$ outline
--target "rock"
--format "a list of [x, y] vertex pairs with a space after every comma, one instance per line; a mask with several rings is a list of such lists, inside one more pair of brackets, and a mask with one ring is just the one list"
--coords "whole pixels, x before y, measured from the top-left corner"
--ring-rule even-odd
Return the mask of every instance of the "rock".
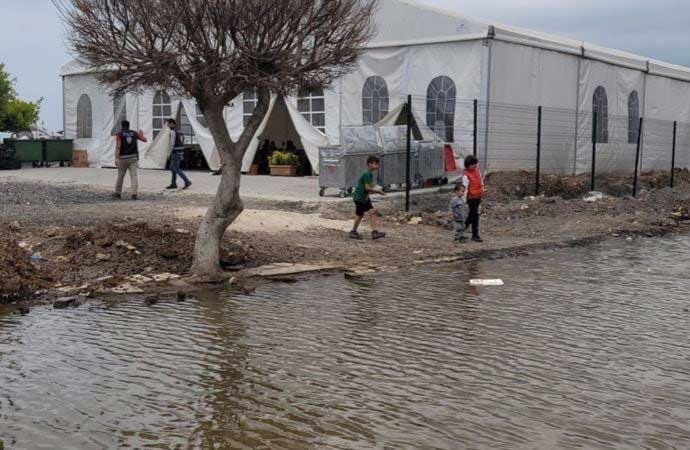
[[61, 297], [56, 300], [53, 304], [54, 309], [64, 309], [75, 305], [77, 298], [77, 297], [72, 296], [74, 297]]
[[19, 231], [21, 227], [20, 223], [17, 221], [13, 221], [15, 222], [11, 222], [8, 226], [11, 231]]
[[191, 234], [191, 232], [187, 230], [179, 228], [174, 230], [176, 231], [175, 232], [179, 234]]
[[186, 300], [187, 296], [185, 292], [179, 291], [177, 293], [177, 300], [178, 302], [182, 302]]
[[95, 257], [97, 261], [107, 261], [111, 260], [111, 255], [109, 254], [97, 253]]
[[136, 247], [124, 241], [117, 241], [115, 244], [116, 247], [123, 248], [129, 251], [135, 251], [136, 249]]
[[165, 249], [160, 252], [160, 256], [165, 259], [170, 260], [178, 259], [180, 255], [179, 254], [179, 253], [174, 250], [170, 249]]
[[422, 223], [422, 217], [411, 217], [408, 221], [409, 224], [414, 225], [418, 225]]
[[126, 278], [127, 281], [130, 281], [137, 284], [145, 284], [154, 281], [153, 278], [151, 278], [138, 274], [137, 275], [133, 275]]
[[[23, 306], [19, 306], [18, 308], [18, 312], [22, 315], [28, 315], [30, 311], [29, 307]], [[2, 448], [0, 445], [0, 449]]]
[[529, 205], [525, 204], [522, 204], [520, 207], [521, 212], [522, 211], [525, 211], [530, 209]]
[[144, 303], [148, 306], [154, 305], [158, 303], [159, 299], [159, 296], [157, 295], [146, 296]]
[[241, 289], [244, 295], [249, 295], [255, 292], [256, 291], [256, 287], [250, 286], [242, 286]]

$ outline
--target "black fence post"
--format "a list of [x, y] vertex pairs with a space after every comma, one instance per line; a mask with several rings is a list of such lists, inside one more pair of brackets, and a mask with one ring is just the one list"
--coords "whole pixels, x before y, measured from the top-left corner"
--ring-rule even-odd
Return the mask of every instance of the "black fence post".
[[595, 186], [595, 182], [594, 178], [597, 171], [597, 113], [595, 110], [593, 115], [592, 113], [592, 182], [590, 191], [594, 191]]
[[412, 116], [412, 96], [408, 94], [406, 109], [406, 126], [407, 130], [406, 143], [406, 183], [405, 206], [405, 211], [407, 214], [410, 210], [410, 200], [411, 178], [411, 138]]
[[676, 153], [677, 128], [677, 121], [674, 121], [673, 128], [673, 132], [672, 155], [671, 166], [670, 183], [670, 187], [673, 188], [674, 186], [675, 165]]
[[477, 143], [478, 135], [478, 100], [474, 98], [473, 105], [473, 155], [477, 158], [478, 147]]
[[541, 149], [542, 127], [542, 106], [538, 106], [538, 115], [537, 138], [537, 145], [536, 168], [536, 174], [535, 195], [538, 196], [540, 195], [540, 180], [541, 158]]
[[633, 183], [633, 194], [632, 192], [633, 197], [636, 197], [638, 184], [638, 174], [640, 162], [641, 140], [642, 135], [643, 131], [643, 117], [640, 117], [638, 132], [636, 153], [635, 166], [634, 176]]

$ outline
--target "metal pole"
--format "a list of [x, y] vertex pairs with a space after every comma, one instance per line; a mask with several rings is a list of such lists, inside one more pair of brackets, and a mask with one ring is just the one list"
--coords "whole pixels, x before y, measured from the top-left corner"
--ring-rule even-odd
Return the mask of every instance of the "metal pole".
[[672, 155], [671, 168], [670, 183], [670, 187], [673, 188], [674, 186], [675, 165], [676, 153], [677, 128], [677, 121], [674, 121], [673, 128], [673, 134]]
[[632, 194], [635, 198], [637, 193], [638, 177], [638, 170], [640, 162], [641, 143], [641, 139], [643, 131], [643, 117], [641, 117], [639, 123], [638, 134], [636, 155], [634, 176], [633, 185], [633, 192]]
[[594, 177], [595, 179], [595, 174], [597, 170], [597, 113], [595, 110], [593, 115], [592, 113], [592, 175], [592, 180], [591, 191], [594, 191], [595, 186]]
[[474, 98], [473, 105], [473, 155], [477, 158], [478, 145], [477, 147], [478, 129], [478, 100]]
[[411, 136], [412, 114], [412, 96], [408, 94], [406, 109], [406, 126], [407, 130], [406, 143], [406, 185], [405, 208], [406, 213], [410, 212], [410, 200], [411, 178]]
[[540, 172], [541, 150], [542, 126], [542, 106], [538, 106], [538, 116], [537, 139], [537, 145], [536, 168], [536, 178], [535, 195], [538, 196], [540, 195]]

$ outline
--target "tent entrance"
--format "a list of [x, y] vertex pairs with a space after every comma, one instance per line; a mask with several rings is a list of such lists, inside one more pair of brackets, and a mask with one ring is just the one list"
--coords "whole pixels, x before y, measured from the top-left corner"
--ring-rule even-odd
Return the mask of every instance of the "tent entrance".
[[268, 175], [270, 171], [268, 159], [274, 150], [280, 150], [289, 151], [298, 155], [299, 159], [298, 176], [308, 176], [313, 174], [312, 166], [304, 149], [302, 140], [289, 113], [287, 105], [283, 96], [276, 99], [275, 104], [268, 118], [262, 133], [258, 136], [259, 146], [256, 152], [252, 165], [258, 168], [259, 175]]

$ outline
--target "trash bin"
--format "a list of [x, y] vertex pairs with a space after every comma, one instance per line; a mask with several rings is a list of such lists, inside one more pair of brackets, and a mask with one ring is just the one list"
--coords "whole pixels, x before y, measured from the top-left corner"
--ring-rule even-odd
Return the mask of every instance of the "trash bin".
[[21, 162], [31, 162], [34, 167], [41, 165], [44, 161], [43, 146], [43, 141], [39, 140], [23, 140], [5, 139], [4, 141], [5, 145], [15, 150], [17, 156]]
[[56, 139], [52, 140], [47, 140], [43, 141], [45, 146], [45, 163], [59, 162], [61, 166], [65, 164], [71, 164], [73, 151], [73, 140], [67, 140], [69, 139], [61, 140]]

